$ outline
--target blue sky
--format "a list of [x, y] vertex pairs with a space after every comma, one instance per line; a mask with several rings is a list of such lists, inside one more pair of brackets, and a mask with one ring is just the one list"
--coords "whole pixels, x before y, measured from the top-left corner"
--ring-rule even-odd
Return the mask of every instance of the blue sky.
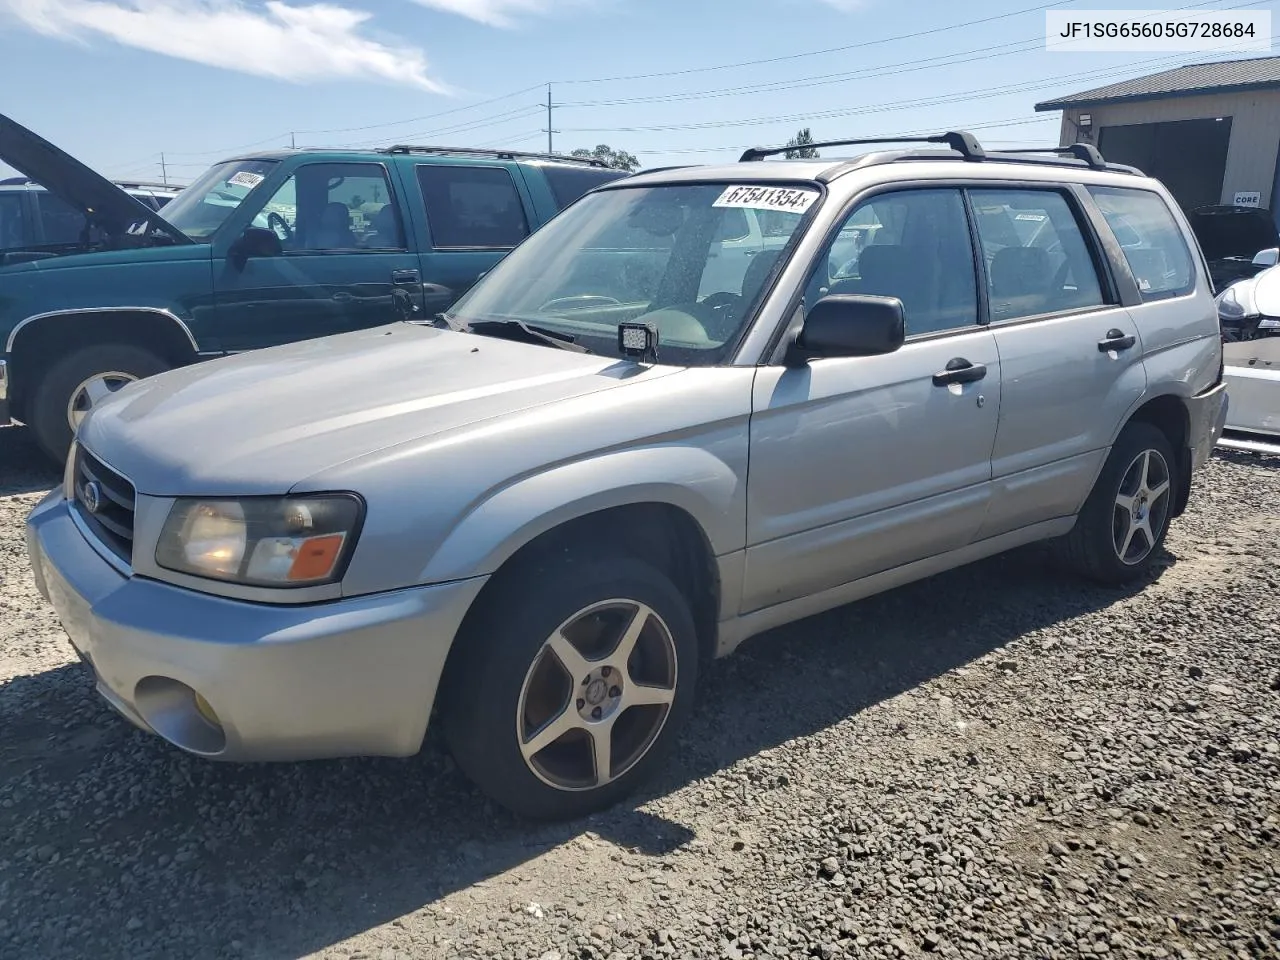
[[[803, 125], [818, 139], [965, 126], [995, 144], [1056, 142], [1057, 114], [1034, 114], [1035, 101], [1184, 63], [1226, 55], [1049, 53], [1043, 49], [1044, 13], [1034, 0], [982, 0], [968, 4], [931, 0], [397, 0], [0, 0], [0, 89], [10, 92], [0, 109], [108, 176], [159, 177], [162, 151], [172, 180], [186, 183], [217, 158], [245, 147], [300, 145], [375, 145], [403, 141], [545, 149], [545, 83], [552, 82], [556, 150], [606, 143], [636, 153], [644, 166], [733, 159], [745, 145], [783, 142]], [[1171, 9], [1188, 2], [1059, 0], [1056, 9]], [[1195, 9], [1274, 9], [1275, 3], [1207, 0]]]

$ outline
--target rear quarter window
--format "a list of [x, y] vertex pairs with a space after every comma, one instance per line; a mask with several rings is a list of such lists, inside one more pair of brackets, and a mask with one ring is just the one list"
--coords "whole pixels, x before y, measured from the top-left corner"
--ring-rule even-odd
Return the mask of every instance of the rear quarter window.
[[563, 209], [588, 191], [602, 184], [628, 176], [628, 172], [584, 166], [579, 167], [567, 165], [547, 165], [540, 168], [547, 181], [558, 209]]
[[1188, 294], [1194, 289], [1196, 276], [1193, 255], [1167, 204], [1158, 194], [1147, 190], [1111, 187], [1088, 187], [1120, 245], [1144, 303]]

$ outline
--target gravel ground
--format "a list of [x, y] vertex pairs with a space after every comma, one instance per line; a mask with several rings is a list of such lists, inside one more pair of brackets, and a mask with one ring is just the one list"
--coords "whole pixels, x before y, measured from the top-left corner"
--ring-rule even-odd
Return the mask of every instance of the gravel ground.
[[675, 765], [636, 803], [575, 825], [530, 828], [485, 804], [461, 779], [432, 737], [419, 758], [248, 767], [199, 763], [136, 731], [101, 705], [27, 573], [20, 521], [57, 476], [40, 465], [19, 431], [0, 432], [0, 957], [233, 957], [472, 958], [522, 960], [793, 957], [1280, 957], [1280, 742], [1280, 569], [1280, 461], [1215, 458], [1173, 535], [1159, 579], [1134, 592], [1102, 591], [1060, 577], [1035, 549], [980, 564], [759, 637], [712, 671]]

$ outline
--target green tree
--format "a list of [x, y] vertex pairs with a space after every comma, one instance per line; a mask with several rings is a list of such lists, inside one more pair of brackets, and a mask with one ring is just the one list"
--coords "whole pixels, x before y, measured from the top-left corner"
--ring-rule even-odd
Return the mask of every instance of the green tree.
[[573, 150], [571, 156], [602, 161], [612, 168], [632, 172], [638, 169], [640, 165], [638, 159], [633, 155], [621, 150], [616, 150], [605, 144], [599, 144], [592, 150], [581, 148]]
[[820, 157], [819, 151], [810, 145], [814, 143], [810, 128], [806, 127], [798, 131], [797, 135], [787, 142], [786, 159], [811, 159]]

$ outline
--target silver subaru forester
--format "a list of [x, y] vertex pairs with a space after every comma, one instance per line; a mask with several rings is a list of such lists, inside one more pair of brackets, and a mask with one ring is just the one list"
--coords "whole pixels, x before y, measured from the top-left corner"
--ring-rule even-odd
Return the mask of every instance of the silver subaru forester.
[[961, 131], [846, 160], [769, 161], [780, 151], [750, 150], [738, 164], [644, 172], [592, 191], [515, 249], [446, 313], [427, 323], [401, 323], [204, 362], [129, 385], [92, 411], [80, 428], [63, 484], [34, 509], [27, 527], [32, 568], [104, 697], [131, 721], [193, 755], [235, 761], [416, 753], [434, 715], [459, 766], [489, 795], [525, 816], [570, 818], [618, 801], [655, 769], [689, 711], [700, 666], [763, 630], [1034, 541], [1053, 540], [1074, 570], [1113, 584], [1145, 577], [1222, 428], [1225, 406], [1220, 332], [1205, 263], [1185, 219], [1163, 185], [1080, 144], [1060, 151], [990, 153]]

